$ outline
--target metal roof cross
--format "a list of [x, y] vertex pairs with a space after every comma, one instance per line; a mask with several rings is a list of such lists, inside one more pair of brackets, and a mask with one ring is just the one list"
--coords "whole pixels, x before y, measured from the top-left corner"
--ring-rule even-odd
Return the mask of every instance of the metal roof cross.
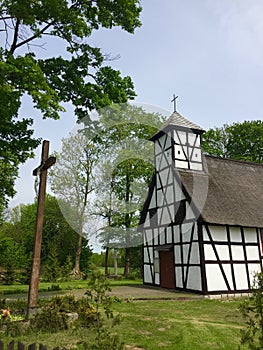
[[174, 98], [170, 101], [174, 103], [174, 111], [172, 112], [176, 112], [176, 100], [178, 97], [177, 95], [176, 97], [174, 93], [173, 97]]

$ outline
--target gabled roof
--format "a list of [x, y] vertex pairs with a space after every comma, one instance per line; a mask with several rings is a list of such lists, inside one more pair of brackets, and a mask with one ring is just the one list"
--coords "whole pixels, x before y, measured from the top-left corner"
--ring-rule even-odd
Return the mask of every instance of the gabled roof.
[[205, 131], [199, 126], [191, 122], [185, 118], [180, 114], [177, 112], [173, 112], [173, 113], [162, 126], [155, 135], [152, 136], [151, 140], [155, 140], [156, 139], [168, 130], [172, 128], [182, 129], [190, 129], [197, 132], [202, 133]]
[[207, 170], [207, 174], [180, 170], [178, 171], [183, 185], [200, 213], [203, 220], [209, 223], [228, 225], [238, 225], [246, 227], [254, 227], [263, 228], [263, 164], [245, 162], [213, 157], [211, 156], [205, 156], [203, 161], [206, 161]]

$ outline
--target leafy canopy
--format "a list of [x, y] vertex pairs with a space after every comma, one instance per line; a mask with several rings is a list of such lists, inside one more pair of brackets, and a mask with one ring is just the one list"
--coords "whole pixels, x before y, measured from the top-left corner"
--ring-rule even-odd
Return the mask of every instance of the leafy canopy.
[[[1, 0], [0, 5], [0, 112], [1, 117], [0, 138], [0, 170], [1, 174], [0, 197], [0, 206], [3, 207], [7, 202], [6, 198], [14, 195], [14, 182], [18, 172], [18, 164], [33, 156], [33, 151], [41, 141], [33, 139], [32, 120], [29, 116], [23, 119], [19, 114], [22, 96], [26, 95], [30, 97], [34, 108], [38, 109], [44, 118], [58, 119], [60, 114], [64, 110], [63, 103], [68, 102], [73, 104], [77, 118], [80, 119], [87, 115], [89, 111], [95, 108], [100, 108], [113, 102], [124, 102], [135, 97], [133, 85], [130, 77], [121, 77], [120, 72], [105, 64], [109, 57], [103, 54], [100, 48], [90, 46], [87, 41], [95, 29], [119, 27], [130, 33], [134, 33], [135, 28], [140, 26], [139, 16], [141, 11], [140, 0], [44, 0]], [[50, 40], [56, 45], [57, 41], [64, 44], [63, 57], [59, 55], [52, 56], [49, 51], [44, 52], [45, 40]]]
[[220, 128], [210, 129], [203, 135], [202, 146], [204, 151], [209, 154], [220, 157], [226, 157], [239, 160], [250, 161], [259, 163], [263, 163], [263, 121], [256, 120], [254, 121], [245, 121], [242, 123], [235, 123], [231, 125], [226, 124]]

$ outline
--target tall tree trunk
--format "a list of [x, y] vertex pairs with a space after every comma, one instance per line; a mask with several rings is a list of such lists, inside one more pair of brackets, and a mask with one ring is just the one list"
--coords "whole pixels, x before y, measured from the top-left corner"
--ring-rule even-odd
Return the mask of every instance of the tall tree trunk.
[[105, 255], [105, 276], [109, 276], [108, 266], [109, 252], [109, 248], [107, 245]]
[[79, 277], [81, 275], [80, 266], [80, 259], [82, 248], [82, 232], [79, 236], [77, 248], [75, 258], [75, 264], [73, 269], [73, 273], [74, 275]]
[[130, 247], [126, 247], [125, 250], [125, 261], [124, 272], [124, 276], [127, 277], [129, 276], [131, 272], [130, 269]]
[[[125, 257], [124, 276], [127, 277], [129, 276], [131, 271], [130, 270], [130, 234], [128, 230], [127, 229], [125, 240], [126, 240]], [[126, 189], [125, 200], [127, 207], [129, 207], [130, 201], [130, 185], [131, 187], [130, 178], [130, 168], [126, 170]], [[131, 222], [131, 220], [129, 212], [128, 211], [125, 215], [125, 225], [126, 229], [130, 228]]]
[[117, 258], [118, 260], [118, 253], [116, 249], [114, 249], [114, 275], [115, 277], [118, 276], [118, 263]]

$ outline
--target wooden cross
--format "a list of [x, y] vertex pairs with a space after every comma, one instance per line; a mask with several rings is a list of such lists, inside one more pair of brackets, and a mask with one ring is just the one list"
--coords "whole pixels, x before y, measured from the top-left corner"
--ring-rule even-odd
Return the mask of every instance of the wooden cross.
[[172, 102], [174, 102], [174, 112], [176, 112], [176, 100], [178, 97], [177, 95], [176, 97], [174, 93], [173, 98], [171, 101]]
[[29, 288], [28, 297], [27, 318], [29, 318], [30, 314], [34, 311], [37, 305], [38, 294], [38, 290], [40, 271], [40, 259], [41, 253], [42, 235], [44, 216], [44, 206], [46, 191], [47, 171], [56, 161], [56, 157], [49, 157], [49, 141], [44, 140], [42, 145], [41, 162], [40, 166], [33, 170], [33, 176], [40, 176], [40, 181], [38, 191], [38, 198], [37, 213], [35, 229], [35, 235], [33, 257], [32, 263], [31, 276]]

